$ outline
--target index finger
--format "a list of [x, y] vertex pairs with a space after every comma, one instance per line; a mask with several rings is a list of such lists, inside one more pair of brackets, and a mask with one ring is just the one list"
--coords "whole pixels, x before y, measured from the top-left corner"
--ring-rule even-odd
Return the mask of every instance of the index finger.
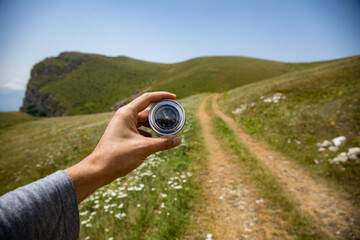
[[129, 107], [138, 112], [140, 112], [144, 110], [144, 109], [152, 103], [157, 102], [164, 99], [175, 99], [176, 97], [176, 95], [168, 92], [162, 91], [161, 92], [157, 92], [145, 93], [140, 96], [127, 105], [129, 106]]

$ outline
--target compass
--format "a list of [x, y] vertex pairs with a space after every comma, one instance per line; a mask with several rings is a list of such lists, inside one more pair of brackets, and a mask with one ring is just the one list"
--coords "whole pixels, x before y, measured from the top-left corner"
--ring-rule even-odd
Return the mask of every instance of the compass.
[[151, 108], [148, 115], [149, 123], [152, 129], [159, 135], [173, 135], [179, 132], [183, 127], [185, 123], [185, 112], [182, 106], [177, 102], [173, 100], [169, 99], [165, 99], [161, 101], [154, 104]]

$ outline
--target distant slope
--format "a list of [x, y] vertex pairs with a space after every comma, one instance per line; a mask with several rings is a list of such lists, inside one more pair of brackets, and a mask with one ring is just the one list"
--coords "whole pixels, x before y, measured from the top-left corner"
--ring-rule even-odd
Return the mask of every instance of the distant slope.
[[[242, 124], [248, 132], [277, 150], [285, 154], [291, 159], [311, 170], [318, 175], [328, 178], [345, 188], [359, 204], [360, 194], [359, 182], [360, 178], [360, 160], [338, 164], [332, 164], [327, 161], [336, 157], [341, 152], [347, 152], [350, 147], [360, 147], [360, 56], [335, 61], [313, 68], [291, 73], [234, 89], [222, 95], [219, 101], [220, 107]], [[345, 145], [334, 152], [329, 150], [320, 151], [316, 143], [321, 143], [325, 140], [330, 140], [339, 136], [345, 136], [347, 140]], [[276, 94], [281, 97], [276, 101]]]
[[27, 89], [22, 110], [31, 114], [41, 116], [57, 116], [109, 111], [115, 103], [130, 98], [138, 92], [153, 90], [166, 90], [174, 92], [181, 98], [202, 92], [219, 92], [249, 83], [276, 76], [309, 66], [313, 66], [315, 64], [294, 64], [242, 57], [207, 57], [197, 58], [174, 64], [166, 64], [154, 63], [132, 59], [127, 57], [107, 57], [99, 55], [68, 52], [61, 54], [57, 57], [47, 58], [33, 67]]
[[18, 123], [21, 123], [29, 120], [33, 120], [37, 118], [34, 118], [34, 117], [23, 112], [0, 112], [0, 133], [8, 127], [14, 125]]

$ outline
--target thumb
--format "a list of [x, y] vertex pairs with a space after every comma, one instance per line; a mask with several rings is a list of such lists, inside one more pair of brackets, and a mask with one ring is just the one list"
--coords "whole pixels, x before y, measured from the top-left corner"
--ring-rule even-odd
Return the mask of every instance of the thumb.
[[151, 154], [160, 151], [170, 149], [175, 147], [181, 144], [181, 137], [174, 135], [166, 135], [168, 136], [164, 136], [156, 138], [148, 138], [149, 143], [148, 145], [148, 149], [147, 149], [150, 155]]

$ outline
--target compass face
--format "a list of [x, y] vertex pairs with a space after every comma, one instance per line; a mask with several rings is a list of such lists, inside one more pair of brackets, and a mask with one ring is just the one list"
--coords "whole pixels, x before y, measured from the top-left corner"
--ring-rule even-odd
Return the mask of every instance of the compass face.
[[151, 108], [149, 112], [148, 119], [150, 126], [152, 129], [158, 136], [162, 135], [173, 135], [179, 132], [183, 127], [185, 123], [185, 111], [183, 107], [177, 102], [171, 99], [164, 99], [154, 104]]
[[155, 113], [155, 122], [158, 127], [163, 130], [168, 131], [174, 129], [179, 123], [179, 114], [178, 110], [174, 107], [170, 105], [164, 105], [157, 109], [157, 111]]

